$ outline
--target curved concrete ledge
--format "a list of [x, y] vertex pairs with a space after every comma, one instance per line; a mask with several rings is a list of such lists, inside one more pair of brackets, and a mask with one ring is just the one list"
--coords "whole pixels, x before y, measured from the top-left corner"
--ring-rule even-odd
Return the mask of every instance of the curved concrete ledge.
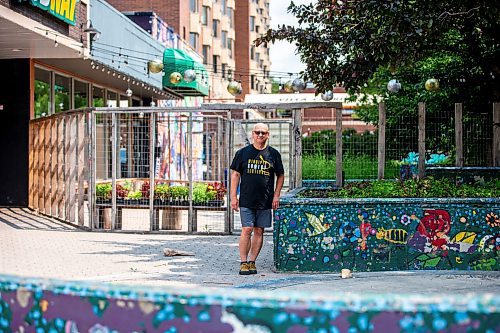
[[192, 332], [242, 332], [286, 332], [290, 330], [297, 332], [345, 332], [349, 331], [396, 332], [464, 331], [472, 328], [478, 332], [494, 332], [500, 329], [500, 296], [493, 294], [435, 295], [422, 295], [408, 294], [402, 295], [347, 293], [333, 293], [327, 294], [296, 292], [273, 292], [243, 289], [161, 289], [122, 287], [106, 285], [95, 286], [79, 282], [27, 279], [0, 275], [0, 330], [4, 332], [17, 331], [68, 332]]

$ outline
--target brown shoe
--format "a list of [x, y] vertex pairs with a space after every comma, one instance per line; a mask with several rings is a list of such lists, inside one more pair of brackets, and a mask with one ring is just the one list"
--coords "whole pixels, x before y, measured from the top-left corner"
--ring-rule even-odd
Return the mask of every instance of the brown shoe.
[[249, 275], [251, 274], [249, 268], [249, 264], [246, 262], [241, 262], [240, 266], [239, 275]]
[[254, 261], [250, 261], [248, 262], [249, 270], [249, 274], [257, 274], [257, 272], [256, 265]]

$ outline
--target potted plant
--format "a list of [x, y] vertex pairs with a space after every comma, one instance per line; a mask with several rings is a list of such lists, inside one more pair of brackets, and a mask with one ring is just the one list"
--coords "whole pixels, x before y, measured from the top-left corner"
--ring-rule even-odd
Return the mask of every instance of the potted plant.
[[161, 183], [157, 183], [154, 190], [154, 195], [155, 205], [168, 205], [172, 199], [172, 195], [170, 186], [167, 184]]
[[172, 203], [175, 205], [181, 205], [183, 206], [188, 205], [189, 188], [185, 186], [181, 185], [170, 186], [170, 191], [172, 199]]
[[112, 187], [111, 183], [102, 183], [100, 184], [96, 184], [96, 203], [99, 204], [109, 204], [111, 200], [111, 195]]
[[213, 198], [210, 198], [210, 205], [213, 206], [221, 206], [223, 205], [225, 196], [227, 192], [226, 188], [222, 182], [215, 182], [213, 183], [209, 183], [207, 189], [208, 192], [213, 193]]

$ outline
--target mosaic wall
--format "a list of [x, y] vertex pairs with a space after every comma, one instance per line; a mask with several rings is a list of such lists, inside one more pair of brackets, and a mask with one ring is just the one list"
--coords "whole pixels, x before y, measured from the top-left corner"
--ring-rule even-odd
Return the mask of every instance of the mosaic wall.
[[500, 270], [500, 199], [457, 199], [453, 202], [446, 199], [303, 199], [291, 197], [283, 197], [281, 206], [275, 213], [274, 244], [274, 256], [275, 266], [278, 271], [320, 271], [339, 272], [343, 267], [356, 271], [418, 270], [427, 269], [452, 270]]
[[83, 284], [26, 280], [0, 275], [0, 332], [55, 332], [74, 333], [78, 332], [101, 333], [124, 332], [218, 332], [296, 332], [336, 333], [341, 332], [485, 332], [492, 333], [500, 331], [500, 299], [491, 294], [479, 295], [469, 294], [456, 296], [402, 295], [357, 295], [352, 293], [326, 295], [319, 299], [306, 294], [262, 291], [222, 289], [191, 290], [157, 291], [150, 289], [127, 289], [102, 285], [98, 288]]

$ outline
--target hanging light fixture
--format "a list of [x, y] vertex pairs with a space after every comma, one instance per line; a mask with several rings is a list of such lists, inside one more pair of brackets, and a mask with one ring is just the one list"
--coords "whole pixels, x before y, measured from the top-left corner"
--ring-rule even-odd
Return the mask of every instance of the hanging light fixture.
[[196, 73], [193, 69], [189, 69], [184, 72], [184, 81], [188, 83], [192, 82], [196, 80]]
[[294, 81], [291, 80], [287, 81], [284, 85], [284, 91], [288, 93], [290, 93], [294, 92], [293, 86], [293, 82]]
[[299, 78], [297, 78], [292, 81], [292, 87], [293, 91], [298, 92], [302, 91], [304, 90], [306, 86], [303, 80]]
[[172, 84], [176, 84], [180, 83], [182, 79], [182, 75], [178, 72], [172, 72], [169, 77], [170, 81]]
[[333, 99], [333, 92], [330, 90], [327, 91], [321, 94], [321, 99], [325, 101], [329, 101]]
[[393, 79], [389, 81], [387, 85], [387, 88], [389, 92], [397, 93], [401, 88], [401, 84], [398, 80], [394, 79]]
[[227, 90], [231, 95], [236, 96], [242, 93], [242, 90], [241, 83], [237, 81], [232, 81], [228, 83]]
[[163, 62], [159, 59], [153, 59], [148, 62], [148, 68], [149, 72], [154, 73], [159, 73], [163, 70], [164, 66]]
[[425, 89], [428, 91], [435, 91], [439, 89], [439, 82], [437, 79], [433, 78], [429, 79], [425, 82]]

